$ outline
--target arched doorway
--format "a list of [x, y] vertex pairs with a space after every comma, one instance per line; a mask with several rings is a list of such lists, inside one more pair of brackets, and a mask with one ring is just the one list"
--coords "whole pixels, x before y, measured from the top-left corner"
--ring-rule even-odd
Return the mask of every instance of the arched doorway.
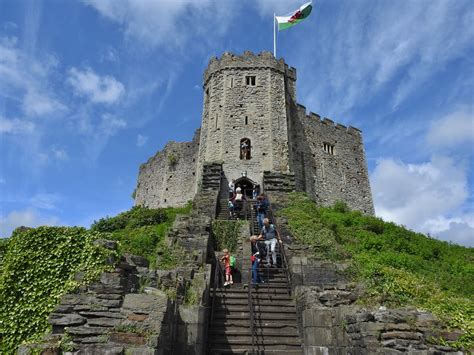
[[247, 177], [242, 177], [237, 179], [236, 179], [234, 183], [235, 184], [235, 188], [239, 187], [241, 188], [243, 193], [247, 199], [252, 199], [253, 197], [253, 191], [255, 186], [258, 195], [260, 192], [260, 187], [257, 182], [256, 182], [252, 180]]

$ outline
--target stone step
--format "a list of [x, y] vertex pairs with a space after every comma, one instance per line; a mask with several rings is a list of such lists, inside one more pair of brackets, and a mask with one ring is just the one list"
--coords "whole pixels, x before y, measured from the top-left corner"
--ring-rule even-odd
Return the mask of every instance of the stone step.
[[[283, 325], [280, 327], [269, 327], [265, 328], [255, 327], [255, 334], [258, 336], [265, 336], [269, 337], [276, 336], [286, 336], [299, 338], [298, 331], [296, 326]], [[251, 331], [249, 325], [245, 326], [225, 326], [218, 328], [212, 328], [209, 334], [209, 338], [214, 337], [225, 335], [227, 337], [235, 337], [251, 335]]]
[[[292, 321], [297, 322], [297, 317], [296, 312], [288, 313], [271, 313], [265, 312], [267, 313], [257, 313], [253, 316], [255, 316], [255, 321], [262, 323], [278, 321]], [[229, 320], [244, 320], [248, 321], [250, 316], [248, 312], [234, 312], [229, 314], [217, 312], [215, 312], [213, 316], [213, 321], [216, 321], [220, 319]]]
[[[215, 307], [226, 306], [248, 306], [248, 299], [229, 298], [224, 300], [216, 299]], [[269, 305], [277, 307], [295, 307], [294, 302], [289, 303], [285, 300], [278, 301], [280, 300], [265, 300], [267, 301], [259, 300], [254, 300], [253, 303], [256, 306], [264, 306]]]
[[[252, 296], [254, 300], [262, 299], [280, 300], [284, 300], [289, 302], [293, 302], [293, 298], [286, 293], [259, 292], [257, 287], [257, 292], [252, 292]], [[226, 293], [224, 294], [216, 295], [216, 299], [220, 298], [225, 299], [247, 299], [247, 293]]]
[[[261, 350], [267, 349], [284, 350], [288, 349], [301, 348], [301, 340], [297, 339], [289, 337], [289, 338], [282, 337], [276, 338], [277, 337], [269, 339], [254, 339], [256, 347], [257, 345]], [[247, 346], [252, 345], [252, 340], [242, 339], [227, 339], [224, 337], [220, 338], [218, 337], [214, 339], [210, 339], [212, 346], [210, 347], [215, 348], [218, 344], [223, 347], [228, 346], [240, 345], [241, 346]]]
[[[268, 313], [288, 313], [295, 314], [295, 309], [294, 305], [280, 305], [277, 307], [273, 305], [254, 305], [254, 311], [257, 313], [265, 312]], [[246, 305], [228, 305], [230, 304], [224, 305], [220, 304], [216, 305], [215, 312], [229, 312], [227, 313], [236, 312], [245, 312], [249, 310], [248, 304]]]
[[[247, 355], [251, 353], [251, 348], [241, 348], [237, 347], [227, 348], [220, 348], [216, 347], [209, 350], [209, 355], [217, 355], [236, 354], [234, 355], [243, 354]], [[271, 350], [267, 349], [264, 354], [271, 355], [302, 355], [302, 350], [293, 350], [289, 349], [283, 350]], [[259, 353], [258, 353], [256, 349], [255, 355], [256, 354], [263, 354], [261, 352]]]
[[[250, 329], [250, 318], [246, 319], [231, 319], [227, 320], [220, 318], [216, 319], [213, 319], [211, 329], [232, 328], [236, 329], [240, 329], [246, 327]], [[285, 320], [285, 323], [278, 320], [263, 320], [256, 319], [254, 323], [257, 329], [269, 330], [270, 329], [279, 329], [287, 327], [296, 329], [298, 324], [296, 320]]]

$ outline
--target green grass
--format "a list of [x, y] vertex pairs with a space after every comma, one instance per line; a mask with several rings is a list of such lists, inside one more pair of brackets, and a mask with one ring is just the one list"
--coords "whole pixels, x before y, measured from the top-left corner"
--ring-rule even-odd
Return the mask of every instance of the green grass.
[[437, 240], [381, 219], [364, 215], [359, 212], [351, 211], [341, 202], [330, 208], [319, 207], [304, 194], [292, 194], [288, 206], [278, 213], [288, 219], [289, 227], [297, 240], [309, 246], [313, 255], [335, 261], [351, 261], [350, 274], [357, 280], [366, 284], [367, 292], [363, 301], [370, 304], [384, 304], [392, 306], [414, 305], [431, 311], [444, 320], [449, 327], [462, 329], [465, 334], [455, 346], [463, 346], [467, 348], [474, 346], [474, 302], [471, 297], [474, 293], [474, 248], [468, 248]]

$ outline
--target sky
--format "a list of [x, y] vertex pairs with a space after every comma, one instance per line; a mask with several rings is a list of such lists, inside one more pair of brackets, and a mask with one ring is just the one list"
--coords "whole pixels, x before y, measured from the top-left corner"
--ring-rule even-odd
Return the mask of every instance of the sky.
[[[131, 196], [136, 184], [140, 164], [144, 163], [169, 141], [189, 141], [200, 124], [202, 108], [202, 75], [211, 56], [221, 56], [224, 51], [240, 54], [247, 49], [256, 53], [273, 49], [273, 13], [284, 15], [300, 6], [304, 1], [268, 0], [0, 0], [0, 236], [8, 237], [17, 226], [62, 225], [89, 226], [94, 220], [129, 209], [134, 204]], [[340, 123], [360, 128], [363, 132], [376, 215], [439, 239], [474, 247], [474, 2], [470, 0], [319, 0], [313, 2], [313, 12], [307, 20], [278, 34], [277, 55], [297, 69], [297, 98], [307, 109]]]

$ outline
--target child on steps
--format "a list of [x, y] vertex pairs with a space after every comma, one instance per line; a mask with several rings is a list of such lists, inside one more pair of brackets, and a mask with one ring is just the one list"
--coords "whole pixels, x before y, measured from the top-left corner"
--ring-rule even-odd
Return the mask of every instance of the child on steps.
[[226, 281], [224, 282], [224, 286], [232, 285], [233, 283], [232, 273], [231, 266], [231, 257], [227, 248], [223, 250], [224, 255], [220, 258], [220, 261], [224, 263], [225, 267], [225, 277]]

